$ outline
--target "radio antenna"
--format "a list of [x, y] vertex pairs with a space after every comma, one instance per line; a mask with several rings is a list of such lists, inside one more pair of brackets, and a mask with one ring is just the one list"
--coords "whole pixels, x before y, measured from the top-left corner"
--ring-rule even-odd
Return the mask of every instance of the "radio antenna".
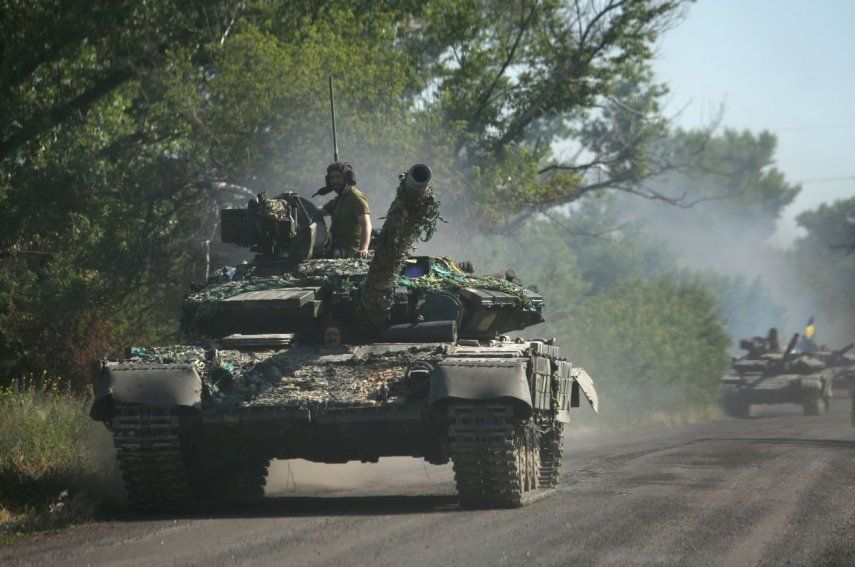
[[334, 162], [339, 162], [339, 153], [337, 143], [336, 123], [334, 102], [333, 79], [332, 74], [329, 77], [329, 88], [330, 106], [332, 121], [332, 130], [334, 153]]

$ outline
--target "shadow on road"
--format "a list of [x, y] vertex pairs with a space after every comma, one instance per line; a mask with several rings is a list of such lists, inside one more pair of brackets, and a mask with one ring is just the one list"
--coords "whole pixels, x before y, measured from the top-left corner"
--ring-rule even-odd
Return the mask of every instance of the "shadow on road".
[[855, 440], [821, 439], [791, 438], [754, 438], [741, 437], [737, 438], [718, 438], [717, 441], [730, 441], [746, 443], [771, 444], [776, 445], [786, 445], [809, 446], [820, 448], [828, 448], [855, 449]]
[[128, 512], [115, 514], [101, 519], [125, 522], [190, 519], [194, 520], [209, 519], [259, 518], [333, 516], [377, 516], [418, 514], [459, 511], [457, 496], [450, 495], [381, 495], [359, 496], [279, 496], [266, 497], [249, 502], [227, 506], [220, 506], [197, 513], [187, 514], [139, 514]]

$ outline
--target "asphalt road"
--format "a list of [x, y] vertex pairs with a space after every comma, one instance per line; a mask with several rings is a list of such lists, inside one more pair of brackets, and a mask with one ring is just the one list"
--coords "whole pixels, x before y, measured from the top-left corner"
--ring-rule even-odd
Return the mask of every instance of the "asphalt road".
[[388, 476], [382, 482], [366, 477], [363, 467], [334, 469], [339, 486], [364, 485], [356, 488], [312, 488], [307, 484], [317, 479], [318, 468], [296, 468], [284, 479], [289, 488], [248, 508], [205, 517], [158, 518], [127, 517], [82, 526], [0, 548], [0, 564], [77, 565], [275, 565], [426, 564], [430, 565], [559, 564], [749, 565], [758, 564], [855, 565], [855, 429], [849, 423], [849, 399], [836, 399], [829, 415], [805, 418], [796, 411], [781, 410], [745, 420], [725, 419], [671, 429], [569, 438], [561, 488], [516, 510], [464, 511], [457, 509], [449, 467], [424, 468], [418, 463], [373, 469]]

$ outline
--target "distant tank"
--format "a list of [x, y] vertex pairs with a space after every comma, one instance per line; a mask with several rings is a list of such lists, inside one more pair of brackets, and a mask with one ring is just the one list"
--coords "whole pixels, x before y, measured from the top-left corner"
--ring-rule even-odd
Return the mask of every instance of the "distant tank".
[[809, 355], [823, 362], [826, 367], [826, 372], [831, 378], [833, 388], [848, 390], [855, 385], [855, 350], [855, 343], [852, 343], [838, 350], [832, 350], [825, 346], [821, 346]]
[[417, 240], [431, 237], [439, 212], [430, 187], [431, 169], [419, 163], [402, 175], [371, 260], [324, 258], [327, 230], [312, 203], [294, 194], [253, 199], [245, 209], [222, 210], [222, 241], [248, 247], [257, 254], [252, 262], [218, 272], [205, 287], [190, 294], [184, 304], [181, 345], [130, 348], [125, 359], [100, 363], [92, 418], [104, 422], [113, 433], [119, 463], [132, 505], [141, 510], [187, 510], [213, 501], [238, 500], [262, 494], [269, 460], [301, 458], [323, 463], [374, 462], [385, 456], [414, 456], [434, 464], [453, 463], [459, 497], [463, 505], [481, 507], [518, 507], [533, 490], [556, 487], [562, 454], [562, 430], [583, 400], [597, 412], [597, 395], [588, 373], [561, 357], [554, 340], [509, 338], [506, 334], [544, 321], [542, 296], [522, 286], [512, 271], [498, 276], [476, 275], [448, 258], [407, 255]]
[[821, 415], [827, 410], [832, 393], [830, 376], [824, 372], [825, 364], [816, 358], [794, 352], [799, 336], [795, 333], [783, 354], [770, 346], [769, 342], [760, 337], [740, 340], [740, 346], [749, 353], [733, 361], [730, 373], [722, 378], [722, 407], [728, 415], [741, 418], [749, 417], [751, 405], [763, 405], [788, 403], [801, 405], [805, 415]]
[[855, 354], [853, 350], [855, 342], [837, 350], [832, 350], [822, 345], [810, 355], [822, 361], [826, 366], [826, 374], [830, 376], [833, 389], [845, 390], [851, 399], [851, 423], [855, 427]]

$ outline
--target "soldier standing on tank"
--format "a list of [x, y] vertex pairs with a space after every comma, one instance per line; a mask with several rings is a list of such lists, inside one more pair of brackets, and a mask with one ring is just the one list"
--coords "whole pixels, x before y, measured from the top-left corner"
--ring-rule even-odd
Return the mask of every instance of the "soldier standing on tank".
[[326, 186], [314, 194], [322, 196], [334, 190], [338, 194], [319, 210], [320, 216], [330, 216], [332, 221], [331, 232], [331, 245], [330, 256], [344, 258], [367, 258], [370, 242], [372, 226], [368, 201], [364, 193], [355, 187], [355, 173], [350, 163], [338, 161], [327, 167]]

